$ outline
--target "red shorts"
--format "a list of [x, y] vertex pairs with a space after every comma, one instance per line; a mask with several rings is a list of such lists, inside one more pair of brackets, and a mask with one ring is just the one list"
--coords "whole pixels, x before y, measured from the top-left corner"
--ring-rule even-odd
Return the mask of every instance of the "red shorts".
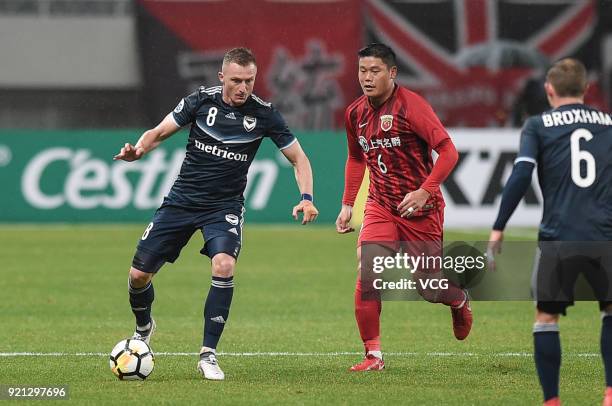
[[402, 241], [425, 242], [432, 242], [436, 241], [441, 242], [443, 237], [443, 226], [444, 214], [443, 209], [433, 211], [426, 215], [404, 218], [394, 215], [377, 203], [369, 200], [366, 204], [364, 218], [358, 240], [358, 246], [361, 246], [363, 242], [397, 242]]

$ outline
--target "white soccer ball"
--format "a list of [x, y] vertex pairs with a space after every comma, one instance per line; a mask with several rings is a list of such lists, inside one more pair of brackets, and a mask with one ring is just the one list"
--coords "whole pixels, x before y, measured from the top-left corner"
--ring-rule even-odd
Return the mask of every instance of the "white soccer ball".
[[121, 380], [144, 380], [150, 375], [154, 367], [154, 356], [149, 346], [144, 341], [129, 338], [119, 342], [113, 349], [110, 354], [110, 366], [112, 373]]

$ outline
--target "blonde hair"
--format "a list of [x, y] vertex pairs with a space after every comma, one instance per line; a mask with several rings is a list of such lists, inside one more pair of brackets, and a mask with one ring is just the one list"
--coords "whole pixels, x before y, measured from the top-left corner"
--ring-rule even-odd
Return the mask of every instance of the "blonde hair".
[[235, 63], [239, 65], [244, 67], [248, 66], [252, 64], [256, 65], [256, 61], [254, 56], [251, 50], [247, 48], [243, 47], [239, 47], [229, 50], [224, 56], [223, 61], [223, 65], [226, 65], [230, 63]]

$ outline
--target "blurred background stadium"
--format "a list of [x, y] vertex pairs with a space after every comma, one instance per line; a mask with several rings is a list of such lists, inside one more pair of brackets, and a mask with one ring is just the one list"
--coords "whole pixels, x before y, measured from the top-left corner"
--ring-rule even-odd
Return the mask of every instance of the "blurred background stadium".
[[[541, 88], [543, 73], [550, 62], [565, 56], [579, 57], [588, 67], [591, 85], [587, 101], [609, 112], [612, 101], [612, 0], [0, 0], [0, 279], [0, 383], [72, 384], [74, 397], [88, 402], [141, 400], [142, 391], [117, 386], [102, 356], [133, 327], [124, 280], [137, 239], [175, 178], [184, 155], [187, 130], [175, 135], [139, 163], [112, 162], [112, 157], [125, 142], [133, 142], [201, 84], [214, 85], [223, 54], [230, 47], [247, 46], [255, 52], [260, 67], [254, 92], [277, 105], [299, 137], [313, 164], [319, 226], [302, 228], [291, 224], [290, 209], [299, 197], [291, 167], [270, 142], [264, 142], [250, 171], [246, 197], [245, 245], [238, 268], [236, 298], [220, 350], [234, 354], [223, 359], [229, 381], [220, 389], [207, 391], [207, 400], [235, 403], [364, 403], [375, 392], [379, 401], [420, 404], [536, 404], [540, 397], [530, 356], [532, 303], [474, 303], [477, 323], [469, 341], [460, 344], [451, 337], [448, 311], [427, 304], [385, 303], [383, 334], [391, 365], [385, 376], [370, 378], [337, 373], [359, 358], [361, 349], [352, 314], [355, 236], [337, 237], [332, 226], [340, 205], [346, 147], [342, 120], [344, 108], [360, 94], [357, 78], [356, 50], [374, 40], [393, 45], [399, 56], [399, 82], [428, 98], [460, 149], [460, 162], [444, 186], [448, 240], [484, 240], [496, 214], [501, 192], [516, 154], [521, 124], [526, 116], [548, 108]], [[147, 393], [161, 402], [200, 402], [193, 358], [180, 358], [197, 350], [201, 332], [200, 302], [208, 287], [208, 268], [198, 253], [202, 241], [195, 237], [181, 258], [160, 274], [155, 313], [160, 327], [153, 349], [175, 355], [161, 356]], [[602, 375], [594, 327], [599, 324], [595, 304], [575, 307], [564, 348], [570, 367], [563, 371], [562, 391], [574, 404], [599, 403]], [[535, 180], [509, 225], [532, 227], [508, 237], [533, 239], [541, 211], [541, 199]], [[43, 362], [12, 353], [69, 354]]]
[[[356, 51], [371, 40], [390, 43], [399, 55], [399, 82], [426, 96], [455, 138], [462, 159], [444, 188], [449, 205], [448, 226], [490, 226], [496, 203], [516, 151], [518, 130], [525, 116], [547, 108], [541, 85], [543, 72], [551, 61], [569, 55], [582, 59], [589, 69], [591, 85], [587, 101], [608, 111], [611, 101], [612, 55], [612, 2], [604, 0], [429, 0], [271, 1], [261, 0], [189, 1], [71, 0], [0, 0], [0, 177], [5, 193], [0, 204], [0, 221], [145, 221], [170, 185], [179, 167], [185, 137], [178, 135], [143, 162], [131, 165], [109, 159], [123, 142], [135, 142], [141, 131], [156, 124], [181, 98], [202, 84], [214, 85], [223, 53], [234, 45], [253, 48], [260, 68], [255, 93], [278, 106], [314, 161], [317, 200], [322, 210], [321, 222], [334, 220], [341, 191], [345, 142], [341, 131], [343, 110], [360, 92], [356, 78]], [[251, 171], [247, 200], [249, 222], [289, 222], [286, 209], [295, 199], [292, 169], [266, 142]], [[515, 217], [513, 225], [532, 225], [539, 219], [539, 198], [534, 187]]]

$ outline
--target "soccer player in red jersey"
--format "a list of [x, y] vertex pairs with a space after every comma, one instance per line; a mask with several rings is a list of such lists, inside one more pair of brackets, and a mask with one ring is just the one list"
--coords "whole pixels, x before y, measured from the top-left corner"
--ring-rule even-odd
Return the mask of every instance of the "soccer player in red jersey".
[[[352, 103], [345, 111], [345, 121], [348, 144], [348, 154], [345, 171], [345, 185], [341, 210], [336, 221], [337, 232], [342, 234], [354, 231], [349, 224], [352, 216], [352, 209], [367, 166], [370, 173], [370, 183], [363, 224], [359, 235], [357, 253], [359, 269], [355, 293], [355, 314], [361, 337], [365, 347], [366, 357], [362, 362], [352, 367], [351, 371], [383, 370], [384, 366], [380, 340], [381, 299], [364, 298], [362, 294], [367, 287], [362, 286], [361, 267], [361, 247], [368, 242], [430, 242], [437, 243], [441, 253], [443, 231], [444, 201], [439, 187], [456, 165], [458, 154], [448, 134], [428, 103], [416, 93], [395, 84], [397, 70], [395, 52], [385, 44], [371, 44], [358, 52], [359, 68], [358, 79], [364, 94]], [[418, 291], [427, 301], [443, 303], [451, 307], [454, 335], [461, 341], [468, 336], [473, 321], [467, 293], [455, 286], [450, 286], [444, 295], [429, 295], [424, 292]], [[439, 156], [434, 164], [431, 151], [436, 150]]]

